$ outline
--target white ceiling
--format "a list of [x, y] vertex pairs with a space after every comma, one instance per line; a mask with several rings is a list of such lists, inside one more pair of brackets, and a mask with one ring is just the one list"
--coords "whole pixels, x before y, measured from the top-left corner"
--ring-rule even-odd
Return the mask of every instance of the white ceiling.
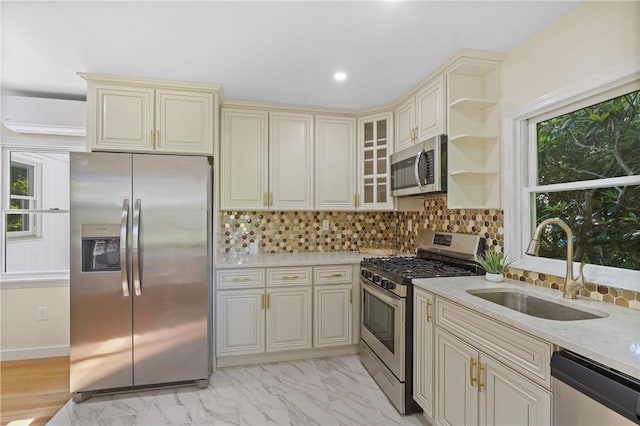
[[[389, 104], [413, 87], [461, 48], [507, 51], [578, 6], [580, 2], [574, 1], [428, 1], [340, 2], [336, 1], [274, 2], [269, 1], [249, 2], [0, 2], [2, 25], [2, 83], [4, 93], [38, 95], [53, 97], [83, 98], [86, 92], [85, 82], [75, 72], [83, 72], [222, 84], [226, 98], [350, 110], [360, 110]], [[348, 73], [348, 79], [341, 83], [334, 82], [332, 76], [339, 69]]]

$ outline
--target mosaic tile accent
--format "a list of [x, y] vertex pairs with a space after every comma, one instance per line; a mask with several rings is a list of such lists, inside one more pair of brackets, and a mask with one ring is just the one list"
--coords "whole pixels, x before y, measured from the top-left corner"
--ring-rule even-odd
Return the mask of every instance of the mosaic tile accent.
[[[221, 227], [218, 237], [218, 252], [244, 254], [249, 252], [249, 243], [258, 242], [260, 253], [324, 252], [331, 251], [355, 251], [364, 246], [393, 248], [398, 245], [396, 239], [397, 234], [395, 212], [275, 212], [271, 211], [251, 212], [226, 211], [219, 212], [218, 221]], [[329, 220], [329, 231], [323, 231], [322, 227], [323, 220]]]
[[[619, 306], [640, 310], [640, 293], [629, 290], [590, 283], [586, 283], [586, 288], [579, 291], [580, 296], [615, 304]], [[552, 275], [530, 271], [527, 271], [516, 268], [510, 268], [505, 275], [506, 278], [537, 286], [563, 291], [564, 289], [564, 277], [560, 277]]]
[[[416, 212], [396, 212], [398, 222], [400, 247], [398, 247], [398, 251], [414, 252], [416, 239], [419, 231], [425, 229], [430, 229], [438, 231], [454, 232], [481, 235], [485, 238], [487, 247], [492, 246], [495, 250], [502, 251], [504, 242], [503, 233], [504, 216], [502, 210], [464, 209], [448, 210], [447, 205], [447, 196], [442, 194], [427, 196], [424, 201], [424, 210]], [[413, 221], [413, 231], [408, 230], [408, 219]]]

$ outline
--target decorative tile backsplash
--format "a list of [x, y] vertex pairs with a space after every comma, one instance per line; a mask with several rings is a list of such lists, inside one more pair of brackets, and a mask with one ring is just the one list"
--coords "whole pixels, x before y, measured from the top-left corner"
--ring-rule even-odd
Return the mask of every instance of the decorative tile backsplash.
[[[362, 247], [395, 248], [399, 252], [415, 252], [415, 243], [418, 232], [423, 229], [474, 234], [479, 234], [485, 238], [487, 246], [502, 252], [504, 241], [504, 216], [502, 210], [482, 209], [466, 209], [448, 210], [446, 195], [435, 195], [426, 197], [422, 211], [402, 212], [280, 212], [265, 211], [255, 212], [222, 211], [217, 214], [219, 227], [217, 251], [229, 254], [249, 254], [249, 243], [256, 242], [260, 253], [324, 252], [331, 251], [355, 251]], [[616, 288], [588, 283], [580, 293], [582, 296], [640, 310], [640, 293]], [[505, 277], [526, 283], [559, 290], [563, 290], [563, 278], [540, 273], [510, 268]], [[329, 220], [329, 230], [322, 231], [323, 220]], [[409, 232], [409, 220], [413, 221], [413, 229]]]
[[[249, 252], [249, 243], [256, 242], [260, 253], [322, 252], [331, 251], [354, 251], [363, 246], [385, 247], [392, 248], [396, 247], [397, 223], [395, 212], [274, 212], [270, 211], [252, 212], [223, 211], [219, 213], [218, 221], [221, 227], [218, 237], [218, 251], [225, 253], [234, 253], [243, 254]], [[323, 220], [330, 222], [328, 231], [322, 230]]]

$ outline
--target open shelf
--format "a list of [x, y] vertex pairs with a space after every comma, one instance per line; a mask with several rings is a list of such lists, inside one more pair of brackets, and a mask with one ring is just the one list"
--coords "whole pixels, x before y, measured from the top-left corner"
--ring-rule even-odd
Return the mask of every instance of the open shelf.
[[492, 99], [474, 98], [459, 98], [452, 102], [449, 106], [450, 108], [467, 109], [483, 110], [494, 106], [498, 104], [498, 101]]

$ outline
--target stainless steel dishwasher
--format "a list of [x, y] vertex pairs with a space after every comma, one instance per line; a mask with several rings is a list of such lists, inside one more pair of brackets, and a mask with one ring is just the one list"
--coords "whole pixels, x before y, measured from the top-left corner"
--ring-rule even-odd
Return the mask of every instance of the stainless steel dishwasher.
[[555, 426], [609, 426], [618, 426], [640, 424], [640, 380], [611, 369], [584, 357], [567, 351], [561, 351], [553, 354], [551, 364], [553, 395], [553, 418]]

